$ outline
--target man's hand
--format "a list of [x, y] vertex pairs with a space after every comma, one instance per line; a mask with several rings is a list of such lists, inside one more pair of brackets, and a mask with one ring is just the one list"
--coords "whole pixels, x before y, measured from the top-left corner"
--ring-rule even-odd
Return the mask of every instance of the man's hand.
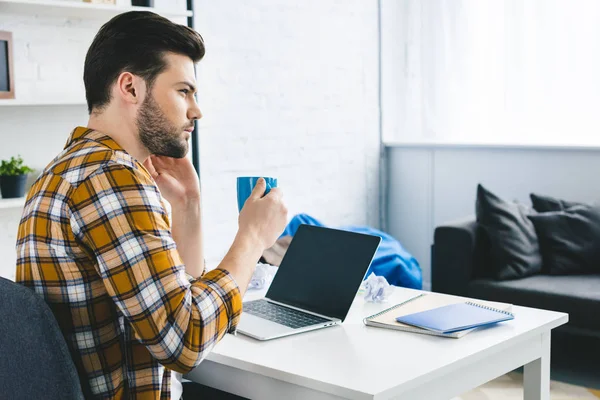
[[161, 193], [170, 204], [178, 206], [182, 205], [190, 201], [199, 201], [200, 197], [200, 188], [198, 176], [190, 160], [186, 157], [180, 159], [162, 156], [152, 155], [146, 159], [143, 164], [150, 173], [158, 186]]
[[267, 195], [263, 197], [266, 187], [265, 178], [260, 178], [241, 211], [239, 217], [239, 229], [233, 244], [223, 261], [219, 264], [219, 268], [229, 271], [238, 285], [243, 297], [259, 259], [264, 250], [272, 246], [287, 224], [287, 209], [282, 200], [282, 194], [279, 188], [273, 188]]
[[239, 215], [239, 234], [246, 235], [257, 241], [261, 247], [261, 252], [266, 249], [271, 247], [285, 228], [287, 221], [287, 209], [282, 200], [282, 193], [279, 188], [273, 188], [267, 195], [263, 197], [266, 187], [266, 183], [264, 178], [260, 178], [252, 192], [246, 201], [244, 206]]
[[200, 191], [199, 180], [191, 161], [187, 158], [179, 159], [161, 156], [151, 156], [144, 163], [157, 185], [162, 195], [172, 206], [172, 234], [179, 253], [185, 264], [186, 272], [195, 278], [200, 277], [204, 268], [203, 245], [200, 202]]

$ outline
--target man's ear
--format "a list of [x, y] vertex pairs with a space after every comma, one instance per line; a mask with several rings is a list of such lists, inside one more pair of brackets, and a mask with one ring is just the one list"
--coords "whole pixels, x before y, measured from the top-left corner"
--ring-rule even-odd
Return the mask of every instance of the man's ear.
[[142, 78], [129, 72], [122, 72], [117, 79], [115, 88], [116, 94], [120, 98], [126, 103], [135, 104], [141, 103], [145, 94], [145, 83]]

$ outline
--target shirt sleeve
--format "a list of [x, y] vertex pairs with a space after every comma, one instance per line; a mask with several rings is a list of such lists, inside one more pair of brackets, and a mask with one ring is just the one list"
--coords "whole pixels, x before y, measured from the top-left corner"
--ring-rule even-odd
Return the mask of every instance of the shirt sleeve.
[[238, 286], [230, 274], [222, 269], [213, 270], [194, 280], [189, 280], [171, 234], [170, 223], [158, 190], [150, 176], [143, 171], [115, 162], [103, 166], [79, 184], [70, 197], [70, 224], [76, 238], [86, 246], [95, 259], [95, 267], [113, 301], [133, 328], [139, 341], [146, 346], [153, 356], [167, 368], [183, 373], [187, 372], [199, 364], [226, 333], [235, 329], [241, 313], [242, 301]]

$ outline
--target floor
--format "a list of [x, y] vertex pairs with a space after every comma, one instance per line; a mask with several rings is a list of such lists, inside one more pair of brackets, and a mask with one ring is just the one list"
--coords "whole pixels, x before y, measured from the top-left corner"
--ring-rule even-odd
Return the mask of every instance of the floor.
[[[519, 372], [515, 371], [500, 377], [480, 387], [451, 400], [523, 400], [523, 375]], [[551, 400], [569, 400], [573, 399], [590, 400], [596, 400], [600, 399], [600, 391], [595, 391], [579, 386], [552, 380], [550, 386], [550, 396]]]
[[[600, 400], [600, 338], [579, 337], [575, 339], [559, 334], [553, 334], [552, 341], [551, 370], [551, 400], [581, 399]], [[522, 374], [522, 368], [500, 377], [453, 400], [510, 400], [523, 399]]]

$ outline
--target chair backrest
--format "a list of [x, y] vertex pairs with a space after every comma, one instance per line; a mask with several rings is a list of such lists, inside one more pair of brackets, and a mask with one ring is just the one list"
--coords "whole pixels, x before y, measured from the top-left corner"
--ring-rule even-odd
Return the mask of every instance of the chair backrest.
[[63, 335], [51, 310], [41, 297], [28, 288], [0, 277], [0, 399], [43, 399], [47, 400], [62, 399], [84, 399], [77, 372]]

